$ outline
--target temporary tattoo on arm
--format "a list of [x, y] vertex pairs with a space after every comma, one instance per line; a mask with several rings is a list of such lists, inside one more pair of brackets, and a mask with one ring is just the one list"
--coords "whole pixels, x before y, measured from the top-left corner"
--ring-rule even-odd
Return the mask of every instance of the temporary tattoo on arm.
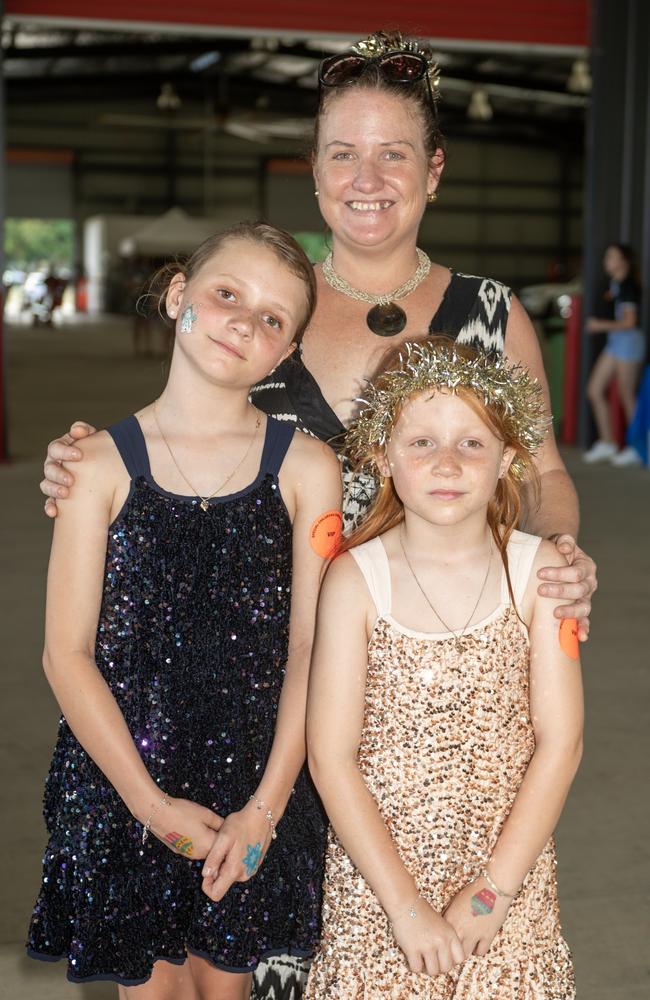
[[561, 648], [566, 655], [573, 659], [577, 659], [579, 655], [578, 622], [575, 618], [562, 619], [559, 629], [559, 640]]
[[471, 907], [473, 916], [487, 915], [491, 913], [494, 907], [496, 900], [496, 894], [489, 889], [485, 888], [471, 897]]
[[175, 832], [170, 832], [164, 836], [164, 841], [167, 843], [180, 853], [188, 857], [192, 857], [194, 846], [190, 838]]
[[182, 333], [191, 333], [194, 323], [198, 317], [197, 313], [192, 303], [190, 303], [184, 310], [181, 317], [181, 324], [180, 329]]
[[254, 845], [248, 844], [247, 849], [246, 856], [242, 859], [248, 876], [252, 876], [260, 865], [262, 849], [260, 841]]
[[342, 516], [339, 510], [331, 510], [321, 515], [312, 525], [310, 529], [310, 543], [313, 550], [323, 558], [329, 558], [334, 555], [340, 543], [342, 535]]

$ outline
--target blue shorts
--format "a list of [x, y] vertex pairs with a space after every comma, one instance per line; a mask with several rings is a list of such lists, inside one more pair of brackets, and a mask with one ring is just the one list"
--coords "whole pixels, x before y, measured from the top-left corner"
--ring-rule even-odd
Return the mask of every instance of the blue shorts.
[[609, 331], [606, 343], [605, 352], [620, 360], [631, 362], [642, 362], [645, 358], [645, 337], [640, 330]]

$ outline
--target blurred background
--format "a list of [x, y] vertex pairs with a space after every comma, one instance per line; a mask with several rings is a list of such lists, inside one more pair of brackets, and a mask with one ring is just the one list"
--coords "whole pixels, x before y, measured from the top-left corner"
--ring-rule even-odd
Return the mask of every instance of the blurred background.
[[583, 1000], [634, 1000], [650, 996], [648, 940], [648, 673], [647, 640], [649, 548], [648, 542], [650, 377], [642, 372], [633, 431], [627, 430], [614, 383], [608, 399], [617, 446], [632, 445], [638, 460], [628, 469], [583, 465], [579, 454], [595, 437], [586, 391], [588, 376], [605, 338], [585, 333], [584, 317], [598, 314], [603, 295], [602, 252], [615, 241], [635, 248], [642, 292], [638, 326], [650, 330], [650, 82], [650, 6], [643, 0], [470, 0], [436, 4], [368, 2], [300, 5], [243, 1], [227, 7], [194, 0], [174, 8], [141, 0], [122, 5], [98, 0], [6, 0], [2, 27], [0, 129], [4, 168], [0, 204], [4, 227], [0, 369], [0, 468], [4, 707], [0, 732], [12, 842], [5, 847], [7, 901], [0, 914], [0, 995], [10, 998], [114, 995], [102, 984], [75, 989], [65, 984], [62, 969], [27, 964], [20, 956], [45, 838], [40, 815], [41, 786], [54, 737], [56, 709], [40, 672], [44, 575], [51, 526], [41, 514], [38, 484], [45, 443], [79, 417], [103, 427], [154, 396], [160, 388], [170, 332], [154, 315], [134, 308], [154, 268], [173, 254], [188, 252], [213, 231], [238, 219], [262, 217], [295, 233], [315, 262], [327, 252], [327, 236], [313, 193], [308, 151], [317, 98], [317, 62], [374, 29], [396, 27], [429, 40], [441, 69], [441, 121], [449, 145], [439, 201], [424, 217], [419, 243], [434, 260], [466, 273], [488, 275], [513, 287], [536, 324], [551, 386], [554, 423], [583, 502], [582, 544], [600, 563], [601, 587], [585, 661], [590, 719], [585, 763], [560, 828], [561, 887], [566, 936], [573, 947]]

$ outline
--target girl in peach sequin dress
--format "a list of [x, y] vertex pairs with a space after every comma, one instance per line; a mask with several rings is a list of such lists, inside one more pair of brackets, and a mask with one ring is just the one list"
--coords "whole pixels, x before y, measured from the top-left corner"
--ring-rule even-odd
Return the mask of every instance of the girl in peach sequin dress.
[[537, 596], [537, 568], [564, 560], [552, 543], [514, 529], [520, 512], [516, 480], [532, 477], [531, 457], [542, 441], [547, 421], [540, 389], [523, 370], [437, 339], [410, 348], [375, 382], [350, 442], [354, 459], [373, 463], [382, 483], [373, 509], [329, 570], [322, 590], [311, 684], [308, 729], [311, 771], [331, 820], [327, 857], [322, 938], [307, 984], [307, 1000], [570, 1000], [575, 994], [571, 958], [559, 924], [553, 832], [579, 762], [582, 730], [582, 695], [575, 623], [560, 627], [553, 601]]

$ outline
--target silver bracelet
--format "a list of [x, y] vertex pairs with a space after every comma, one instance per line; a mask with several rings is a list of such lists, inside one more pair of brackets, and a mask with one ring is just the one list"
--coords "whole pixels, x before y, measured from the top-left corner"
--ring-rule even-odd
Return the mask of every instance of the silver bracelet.
[[417, 902], [423, 898], [419, 893], [413, 902], [409, 906], [404, 908], [390, 923], [391, 930], [394, 926], [395, 921], [400, 919], [404, 916], [408, 915], [410, 919], [415, 919], [418, 915], [416, 906]]
[[148, 838], [153, 818], [160, 808], [164, 805], [170, 805], [171, 802], [167, 794], [163, 792], [161, 800], [155, 805], [145, 822], [143, 826], [142, 835], [142, 845], [144, 845]]
[[497, 887], [488, 872], [487, 865], [482, 870], [481, 874], [489, 886], [498, 897], [512, 899], [517, 897], [519, 890], [512, 894], [503, 891]]
[[277, 839], [277, 834], [276, 827], [272, 811], [263, 800], [251, 795], [248, 801], [254, 801], [256, 804], [257, 811], [262, 811], [262, 809], [266, 807], [266, 812], [265, 817], [270, 827], [272, 840]]

